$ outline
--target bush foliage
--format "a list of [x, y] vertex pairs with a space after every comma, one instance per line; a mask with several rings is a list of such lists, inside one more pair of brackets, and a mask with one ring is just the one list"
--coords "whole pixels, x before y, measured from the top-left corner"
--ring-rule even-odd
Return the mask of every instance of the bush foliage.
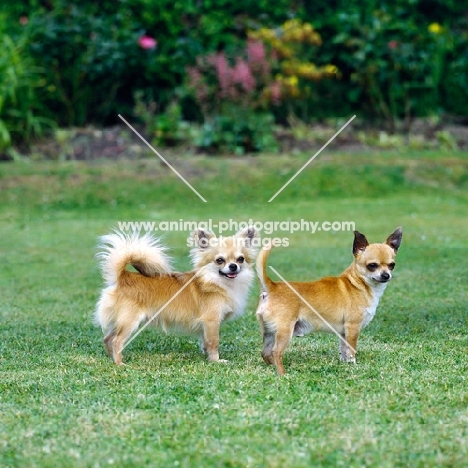
[[[438, 115], [442, 112], [467, 116], [468, 82], [468, 6], [462, 2], [445, 2], [441, 0], [424, 0], [384, 2], [345, 0], [315, 2], [228, 0], [127, 0], [96, 2], [88, 0], [72, 3], [61, 0], [30, 0], [5, 4], [1, 7], [2, 29], [0, 64], [5, 76], [12, 73], [19, 78], [13, 85], [0, 80], [0, 144], [4, 147], [16, 140], [26, 141], [42, 132], [53, 121], [62, 126], [76, 126], [92, 123], [101, 125], [116, 122], [118, 113], [137, 115], [142, 103], [136, 103], [135, 96], [158, 105], [154, 119], [163, 118], [166, 109], [173, 113], [175, 102], [181, 119], [197, 122], [205, 129], [198, 141], [223, 141], [215, 129], [243, 127], [227, 138], [235, 141], [234, 150], [239, 151], [239, 141], [250, 141], [242, 149], [261, 148], [265, 137], [263, 132], [258, 144], [251, 141], [255, 131], [245, 118], [242, 126], [228, 121], [238, 112], [241, 117], [249, 110], [264, 120], [285, 124], [287, 115], [296, 114], [303, 120], [358, 113], [367, 118], [382, 119], [392, 131], [402, 119], [409, 125], [412, 117]], [[202, 84], [208, 91], [205, 102], [200, 101], [200, 88], [194, 90], [193, 71], [206, 71], [208, 57], [224, 57], [231, 68], [248, 62], [248, 46], [253, 41], [259, 41], [265, 49], [267, 65], [255, 76], [255, 63], [248, 64], [255, 80], [255, 93], [237, 86], [237, 94], [243, 94], [242, 103], [225, 93], [206, 75]], [[161, 133], [161, 124], [148, 125]]]

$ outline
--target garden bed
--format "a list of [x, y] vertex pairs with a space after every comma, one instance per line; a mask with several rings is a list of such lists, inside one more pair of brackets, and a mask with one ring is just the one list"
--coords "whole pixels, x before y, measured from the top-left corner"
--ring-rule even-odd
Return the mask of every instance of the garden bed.
[[[87, 127], [56, 131], [54, 135], [36, 142], [27, 150], [18, 149], [12, 156], [4, 155], [4, 159], [13, 159], [15, 154], [36, 160], [93, 160], [102, 158], [109, 159], [137, 159], [146, 158], [153, 154], [137, 135], [123, 125], [118, 125], [102, 129]], [[458, 149], [468, 149], [468, 126], [461, 123], [452, 122], [445, 124], [419, 119], [413, 123], [411, 132], [406, 134], [402, 133], [391, 134], [379, 128], [353, 122], [350, 128], [338, 135], [331, 144], [329, 149], [354, 152], [367, 150], [371, 148], [392, 149], [410, 148], [415, 149], [433, 149], [437, 148]], [[336, 132], [346, 122], [323, 123], [312, 125], [298, 124], [293, 128], [278, 127], [275, 131], [280, 153], [310, 152], [320, 149]], [[176, 146], [162, 147], [153, 142], [153, 146], [164, 155], [203, 154], [194, 144], [188, 143]], [[148, 141], [152, 141], [151, 135], [146, 134], [143, 128], [136, 126]]]

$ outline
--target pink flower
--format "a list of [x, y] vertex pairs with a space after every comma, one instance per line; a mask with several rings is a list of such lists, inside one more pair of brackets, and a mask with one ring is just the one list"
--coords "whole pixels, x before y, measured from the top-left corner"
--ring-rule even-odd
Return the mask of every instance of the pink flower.
[[218, 53], [207, 56], [207, 63], [212, 66], [216, 69], [218, 79], [222, 92], [226, 92], [231, 84], [231, 71], [227, 60], [223, 52]]
[[281, 99], [281, 86], [280, 82], [276, 81], [275, 81], [270, 85], [271, 99], [273, 103], [273, 104], [277, 105], [280, 103]]
[[156, 49], [157, 45], [157, 41], [153, 38], [149, 36], [145, 35], [143, 35], [138, 39], [138, 43], [140, 47], [146, 50]]
[[252, 63], [257, 63], [265, 61], [266, 55], [264, 44], [260, 41], [256, 41], [249, 39], [247, 43], [247, 54], [249, 63], [254, 64]]
[[208, 87], [204, 81], [204, 77], [196, 67], [187, 67], [187, 72], [189, 79], [189, 86], [194, 90], [196, 98], [201, 105], [205, 101], [206, 101], [208, 97], [209, 91]]
[[234, 69], [230, 67], [227, 58], [223, 52], [220, 52], [216, 54], [211, 54], [207, 56], [206, 60], [207, 64], [215, 69], [219, 85], [220, 93], [221, 97], [230, 97], [231, 99], [235, 99], [237, 93], [235, 87], [234, 88], [233, 76]]
[[27, 25], [28, 23], [28, 17], [23, 15], [19, 19], [19, 23], [23, 26]]
[[259, 74], [264, 78], [270, 75], [271, 68], [269, 63], [267, 59], [265, 47], [263, 43], [264, 42], [251, 40], [249, 39], [247, 43], [247, 52], [248, 62], [253, 72]]
[[393, 40], [388, 43], [388, 48], [392, 50], [395, 50], [398, 46], [398, 42], [394, 40]]
[[241, 85], [243, 89], [247, 92], [251, 91], [255, 88], [256, 84], [255, 80], [252, 74], [249, 66], [246, 61], [241, 58], [236, 58], [236, 64], [233, 71], [233, 81], [237, 84]]

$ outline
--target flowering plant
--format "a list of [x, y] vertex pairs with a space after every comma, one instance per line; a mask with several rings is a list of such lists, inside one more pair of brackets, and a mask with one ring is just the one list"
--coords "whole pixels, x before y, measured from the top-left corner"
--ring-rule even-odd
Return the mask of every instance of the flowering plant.
[[247, 151], [276, 150], [277, 145], [273, 133], [274, 117], [269, 111], [270, 106], [279, 104], [281, 100], [281, 90], [279, 84], [273, 77], [271, 70], [272, 57], [261, 41], [249, 39], [239, 55], [229, 58], [224, 51], [197, 57], [195, 66], [187, 67], [188, 87], [202, 112], [204, 120], [198, 146], [208, 149], [214, 148], [239, 153]]
[[310, 97], [312, 92], [311, 82], [317, 81], [327, 78], [340, 76], [338, 69], [335, 65], [329, 64], [319, 66], [314, 63], [314, 57], [317, 49], [322, 43], [321, 36], [310, 23], [304, 23], [297, 19], [287, 20], [280, 28], [271, 29], [263, 28], [256, 31], [250, 31], [248, 35], [250, 39], [262, 41], [270, 50], [274, 58], [273, 67], [275, 74], [275, 82], [279, 88], [281, 95], [285, 98], [302, 99]]
[[147, 50], [151, 50], [156, 48], [157, 46], [157, 41], [153, 38], [147, 35], [143, 35], [138, 39], [138, 43], [141, 48]]
[[350, 78], [350, 87], [356, 101], [365, 106], [367, 112], [383, 119], [392, 133], [404, 118], [405, 130], [410, 129], [413, 116], [437, 112], [439, 98], [439, 89], [442, 84], [443, 71], [446, 66], [446, 56], [453, 47], [453, 40], [448, 32], [439, 23], [432, 23], [423, 28], [418, 25], [413, 18], [389, 14], [385, 9], [378, 9], [365, 18], [359, 13], [341, 15], [342, 32], [335, 37], [334, 42], [344, 50], [341, 56], [343, 66]]
[[[245, 49], [235, 56], [229, 58], [224, 51], [197, 57], [195, 65], [187, 68], [188, 86], [203, 114], [205, 122], [210, 129], [211, 134], [216, 134], [215, 129], [238, 128], [242, 138], [235, 137], [235, 141], [246, 141], [245, 147], [256, 147], [255, 136], [260, 129], [254, 122], [260, 118], [269, 123], [267, 127], [271, 130], [274, 119], [270, 112], [280, 105], [289, 105], [293, 102], [298, 103], [312, 94], [312, 82], [339, 75], [337, 67], [330, 64], [318, 66], [312, 61], [314, 49], [321, 44], [321, 37], [309, 23], [303, 23], [298, 20], [290, 20], [277, 29], [262, 28], [256, 31], [249, 31]], [[230, 125], [226, 120], [240, 119], [245, 125]], [[261, 141], [273, 141], [262, 135]], [[251, 118], [253, 112], [257, 117]]]
[[234, 105], [252, 110], [265, 109], [271, 104], [279, 103], [281, 96], [278, 84], [272, 77], [270, 64], [272, 60], [262, 42], [249, 39], [243, 54], [233, 57], [230, 61], [224, 51], [197, 57], [195, 66], [187, 67], [188, 87], [194, 94], [196, 100], [205, 115], [218, 112], [227, 105]]

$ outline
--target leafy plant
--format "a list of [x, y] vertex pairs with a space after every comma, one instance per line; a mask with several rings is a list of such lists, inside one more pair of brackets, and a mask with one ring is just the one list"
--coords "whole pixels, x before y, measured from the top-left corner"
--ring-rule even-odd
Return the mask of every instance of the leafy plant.
[[243, 154], [247, 152], [276, 152], [279, 148], [273, 131], [274, 125], [274, 116], [270, 113], [237, 112], [233, 109], [233, 113], [223, 113], [208, 120], [202, 125], [200, 133], [198, 137], [195, 141], [196, 146], [204, 150], [211, 151], [217, 151], [239, 154]]
[[43, 87], [45, 83], [43, 69], [35, 66], [27, 52], [28, 35], [27, 30], [23, 31], [17, 36], [13, 37], [6, 33], [7, 26], [4, 18], [0, 18], [0, 152], [10, 147], [12, 143], [20, 141], [28, 145], [33, 138], [41, 136], [49, 129], [55, 126], [43, 104], [43, 98], [44, 94]]
[[190, 141], [192, 132], [190, 124], [182, 119], [182, 109], [180, 103], [175, 100], [170, 103], [164, 111], [158, 113], [158, 105], [153, 101], [145, 102], [143, 92], [140, 91], [135, 93], [135, 103], [134, 114], [144, 122], [146, 134], [155, 145], [160, 146], [171, 146]]
[[287, 104], [288, 115], [300, 109], [303, 118], [308, 119], [307, 107], [316, 90], [316, 83], [327, 78], [340, 77], [339, 69], [334, 64], [316, 65], [318, 47], [322, 46], [322, 37], [309, 22], [303, 22], [299, 19], [292, 19], [287, 21], [279, 27], [269, 29], [263, 27], [257, 30], [248, 31], [248, 35], [251, 40], [261, 41], [271, 52], [271, 67], [282, 101]]
[[[459, 25], [459, 30], [453, 36], [453, 47], [450, 54], [446, 57], [446, 68], [444, 72], [443, 78], [440, 83], [440, 92], [439, 96], [444, 109], [448, 112], [460, 116], [464, 116], [468, 115], [466, 103], [468, 100], [468, 18], [465, 18], [463, 22]], [[450, 33], [444, 31], [444, 36]]]
[[188, 80], [187, 87], [192, 93], [203, 114], [204, 122], [201, 135], [197, 140], [199, 146], [205, 149], [212, 148], [238, 153], [265, 150], [273, 150], [277, 148], [273, 131], [274, 118], [268, 107], [279, 103], [281, 96], [279, 84], [273, 77], [271, 69], [271, 58], [261, 41], [249, 40], [242, 52], [229, 57], [224, 51], [197, 57], [196, 65], [187, 69]]
[[104, 16], [90, 15], [76, 6], [59, 3], [58, 7], [46, 14], [31, 19], [32, 36], [31, 51], [36, 60], [40, 60], [47, 71], [46, 79], [50, 92], [49, 105], [59, 117], [59, 123], [66, 126], [83, 125], [90, 120], [104, 122], [111, 112], [119, 113], [114, 107], [114, 101], [120, 88], [129, 83], [134, 70], [147, 68], [153, 52], [140, 41], [143, 31], [125, 14], [116, 13]]
[[414, 17], [406, 15], [405, 9], [395, 12], [383, 7], [367, 15], [357, 12], [340, 14], [342, 29], [333, 42], [343, 48], [341, 57], [349, 70], [351, 82], [357, 85], [353, 99], [362, 101], [366, 106], [367, 114], [374, 114], [387, 122], [390, 131], [395, 132], [398, 119], [405, 118], [406, 129], [409, 130], [412, 117], [416, 115], [425, 115], [438, 112], [439, 92], [445, 65], [445, 57], [452, 47], [452, 39], [450, 33], [437, 23], [433, 23], [422, 28], [415, 21]]

